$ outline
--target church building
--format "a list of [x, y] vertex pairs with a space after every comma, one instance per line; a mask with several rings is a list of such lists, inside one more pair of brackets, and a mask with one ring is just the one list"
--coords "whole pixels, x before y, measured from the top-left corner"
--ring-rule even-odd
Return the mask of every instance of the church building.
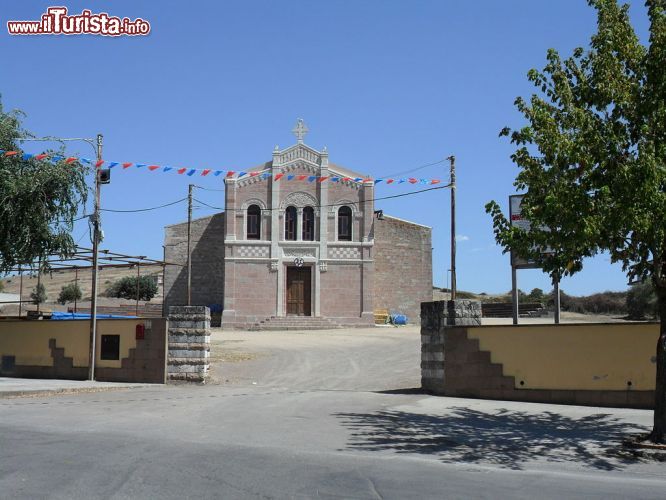
[[[407, 314], [411, 323], [419, 323], [420, 302], [432, 300], [432, 253], [430, 228], [374, 211], [375, 185], [367, 176], [330, 162], [327, 148], [319, 151], [305, 144], [306, 127], [301, 119], [293, 130], [297, 143], [283, 150], [275, 148], [270, 161], [246, 171], [245, 176], [225, 178], [224, 212], [193, 220], [191, 224], [191, 249], [190, 304], [209, 306], [224, 328], [250, 328], [265, 325], [294, 325], [293, 320], [321, 326], [369, 326], [374, 324], [373, 312], [379, 310]], [[165, 227], [165, 261], [180, 265], [167, 265], [165, 275], [165, 306], [187, 304], [187, 222]]]

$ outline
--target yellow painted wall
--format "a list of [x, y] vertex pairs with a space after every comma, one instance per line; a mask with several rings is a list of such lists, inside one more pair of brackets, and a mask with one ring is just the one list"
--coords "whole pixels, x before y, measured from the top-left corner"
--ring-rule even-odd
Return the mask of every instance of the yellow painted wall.
[[577, 390], [628, 390], [627, 382], [632, 381], [631, 390], [655, 390], [656, 365], [652, 360], [656, 352], [656, 345], [659, 333], [659, 325], [652, 323], [618, 323], [610, 324], [530, 325], [473, 327], [467, 329], [469, 339], [478, 339], [481, 351], [490, 351], [492, 363], [502, 363], [504, 375], [515, 377], [516, 388]]
[[[0, 324], [0, 355], [15, 355], [17, 365], [52, 366], [53, 360], [49, 346], [49, 339], [56, 338], [56, 347], [65, 349], [64, 356], [73, 358], [73, 367], [88, 367], [88, 359], [90, 322], [86, 320], [58, 321], [22, 321], [2, 320]], [[121, 360], [128, 357], [130, 349], [136, 347], [135, 328], [137, 324], [143, 324], [144, 320], [138, 319], [101, 320], [97, 321], [96, 360], [97, 366], [117, 368], [121, 366]], [[100, 360], [101, 334], [113, 334], [120, 335], [120, 360]]]

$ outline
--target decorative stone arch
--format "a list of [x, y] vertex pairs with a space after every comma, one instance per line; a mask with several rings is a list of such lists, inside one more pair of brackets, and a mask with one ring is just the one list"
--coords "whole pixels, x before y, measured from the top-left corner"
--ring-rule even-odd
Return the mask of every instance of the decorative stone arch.
[[302, 209], [306, 206], [312, 206], [315, 210], [315, 215], [317, 215], [319, 208], [319, 203], [317, 199], [309, 193], [299, 191], [291, 193], [284, 198], [281, 202], [280, 207], [281, 213], [285, 210], [287, 206], [293, 205], [298, 209]]
[[351, 210], [352, 214], [351, 235], [351, 241], [354, 241], [354, 237], [356, 236], [354, 229], [354, 221], [361, 217], [363, 213], [358, 209], [359, 202], [354, 202], [347, 199], [342, 199], [333, 203], [329, 211], [329, 219], [333, 219], [334, 235], [334, 241], [338, 242], [338, 220], [337, 218], [339, 209], [343, 206], [348, 206]]
[[296, 216], [297, 224], [296, 231], [297, 237], [297, 241], [302, 241], [303, 209], [308, 206], [314, 208], [314, 228], [315, 240], [317, 240], [316, 236], [319, 229], [318, 219], [320, 211], [318, 200], [312, 195], [302, 191], [289, 193], [280, 203], [280, 234], [284, 234], [285, 212], [287, 207], [292, 206], [296, 208], [297, 212]]
[[260, 239], [259, 241], [267, 239], [267, 229], [268, 225], [266, 220], [268, 217], [267, 207], [266, 202], [258, 198], [253, 198], [245, 201], [241, 206], [241, 210], [240, 214], [243, 220], [242, 227], [242, 239], [247, 241], [247, 218], [248, 208], [252, 205], [257, 205], [261, 208], [260, 227]]

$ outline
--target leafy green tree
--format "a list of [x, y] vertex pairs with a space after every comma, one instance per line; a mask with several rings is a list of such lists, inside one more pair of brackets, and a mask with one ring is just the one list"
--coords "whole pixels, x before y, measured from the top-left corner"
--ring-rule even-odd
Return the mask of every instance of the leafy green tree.
[[[554, 48], [548, 51], [546, 65], [542, 71], [530, 70], [527, 77], [539, 90], [528, 100], [517, 98], [516, 106], [528, 123], [518, 130], [504, 129], [501, 133], [517, 147], [511, 158], [520, 169], [514, 184], [518, 190], [525, 192], [521, 212], [531, 223], [532, 231], [528, 232], [513, 228], [496, 202], [487, 203], [486, 210], [492, 215], [496, 240], [506, 251], [512, 249], [523, 257], [535, 259], [554, 281], [582, 270], [584, 258], [606, 251], [614, 262], [620, 262], [630, 278], [651, 279], [656, 291], [661, 320], [661, 332], [658, 340], [654, 424], [650, 440], [665, 443], [666, 425], [666, 70], [666, 0], [646, 0], [650, 35], [647, 45], [641, 44], [631, 24], [626, 5], [618, 5], [617, 0], [587, 0], [597, 13], [597, 32], [592, 36], [589, 49], [578, 48], [564, 60]], [[542, 256], [539, 249], [551, 247], [554, 252]]]
[[58, 303], [63, 305], [68, 302], [72, 302], [76, 301], [81, 300], [82, 296], [82, 292], [80, 288], [77, 283], [70, 283], [62, 287], [58, 297]]
[[0, 280], [0, 292], [2, 292], [3, 291], [5, 286], [4, 281]]
[[33, 289], [30, 296], [34, 304], [38, 305], [44, 303], [47, 299], [47, 295], [45, 287], [41, 282]]
[[4, 152], [20, 150], [20, 139], [31, 137], [30, 133], [22, 128], [21, 120], [24, 116], [21, 111], [4, 112], [0, 102], [0, 150], [4, 150], [0, 155], [0, 273], [8, 272], [19, 264], [31, 262], [53, 254], [64, 255], [71, 254], [75, 247], [71, 234], [74, 219], [79, 208], [84, 205], [87, 195], [84, 169], [78, 162], [66, 163], [61, 151], [61, 161], [54, 162], [47, 159], [39, 160], [18, 154], [7, 156]]
[[532, 302], [543, 302], [544, 300], [544, 293], [542, 289], [538, 288], [534, 288], [528, 295], [526, 299]]
[[125, 277], [118, 280], [109, 286], [106, 291], [106, 295], [110, 297], [123, 298], [128, 299], [137, 300], [137, 278], [139, 295], [138, 300], [150, 300], [156, 295], [158, 288], [153, 277], [149, 276], [141, 276], [140, 278], [134, 277]]
[[655, 318], [657, 315], [657, 302], [653, 286], [651, 282], [643, 282], [632, 286], [629, 290], [626, 298], [627, 312], [630, 319], [639, 320], [650, 318]]

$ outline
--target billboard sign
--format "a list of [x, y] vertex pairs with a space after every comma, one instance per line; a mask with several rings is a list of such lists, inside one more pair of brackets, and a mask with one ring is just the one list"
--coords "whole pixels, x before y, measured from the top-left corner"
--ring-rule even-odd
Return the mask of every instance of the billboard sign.
[[[511, 195], [509, 198], [509, 212], [511, 224], [513, 227], [517, 227], [525, 231], [531, 231], [531, 222], [522, 217], [521, 205], [524, 195]], [[511, 251], [511, 262], [512, 266], [518, 269], [522, 269], [539, 268], [539, 265], [532, 259], [524, 259], [517, 256]], [[553, 253], [548, 247], [544, 253]]]

